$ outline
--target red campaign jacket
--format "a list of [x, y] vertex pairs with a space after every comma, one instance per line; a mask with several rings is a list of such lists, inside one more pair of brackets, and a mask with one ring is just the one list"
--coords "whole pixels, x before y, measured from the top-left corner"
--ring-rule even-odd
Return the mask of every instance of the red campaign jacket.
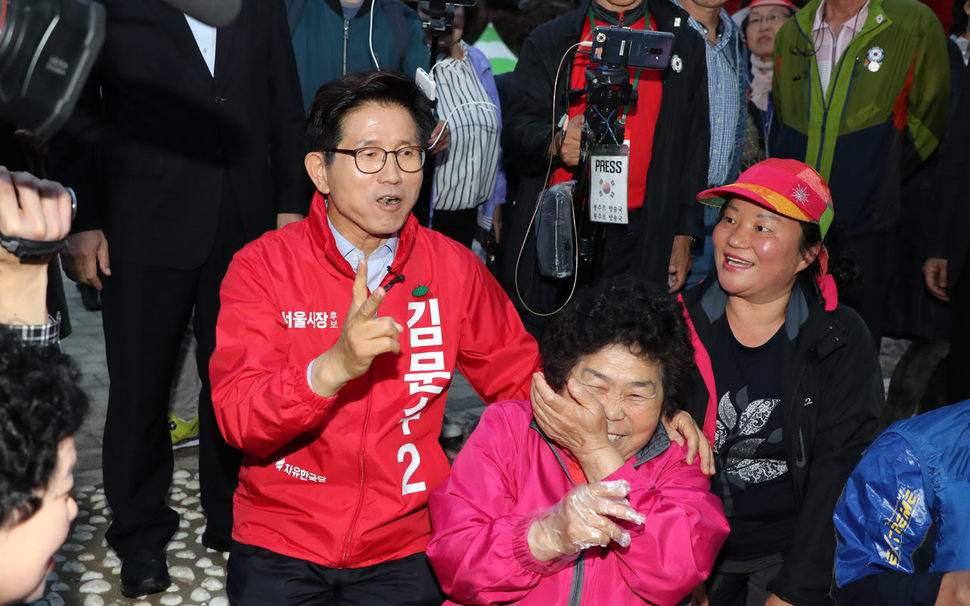
[[438, 443], [447, 389], [456, 366], [486, 402], [527, 397], [532, 374], [539, 366], [537, 343], [525, 330], [503, 290], [471, 252], [448, 238], [419, 226], [412, 215], [403, 227], [391, 271], [407, 277], [389, 291], [378, 312], [402, 324], [401, 353], [379, 355], [365, 375], [345, 385], [333, 399], [318, 396], [307, 386], [307, 365], [336, 342], [351, 302], [353, 271], [335, 246], [321, 195], [316, 194], [308, 219], [262, 236], [235, 255], [222, 285], [216, 349], [209, 364], [216, 420], [228, 442], [246, 453], [234, 499], [234, 540], [330, 567], [353, 568], [368, 566], [423, 551], [429, 537], [428, 492], [448, 476], [449, 465]]

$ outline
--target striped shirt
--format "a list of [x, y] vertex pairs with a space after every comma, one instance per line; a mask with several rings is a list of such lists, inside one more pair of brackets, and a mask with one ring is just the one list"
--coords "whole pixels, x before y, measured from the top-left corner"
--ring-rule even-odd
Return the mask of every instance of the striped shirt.
[[434, 209], [450, 211], [475, 208], [490, 198], [495, 187], [498, 168], [499, 140], [499, 118], [493, 103], [477, 75], [466, 50], [463, 59], [443, 58], [435, 65], [434, 72], [438, 99], [437, 110], [438, 118], [447, 120], [451, 138], [450, 147], [437, 155], [434, 173]]
[[838, 64], [840, 58], [852, 40], [863, 28], [868, 16], [869, 0], [867, 0], [856, 15], [843, 23], [837, 33], [824, 21], [826, 2], [821, 2], [816, 13], [812, 31], [815, 48], [815, 55], [820, 78], [823, 96], [827, 99], [831, 74]]

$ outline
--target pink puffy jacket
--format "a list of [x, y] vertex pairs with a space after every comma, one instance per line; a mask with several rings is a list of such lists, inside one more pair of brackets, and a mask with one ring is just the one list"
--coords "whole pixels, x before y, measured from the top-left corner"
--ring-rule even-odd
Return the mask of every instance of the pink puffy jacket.
[[456, 604], [514, 603], [547, 606], [558, 604], [620, 605], [649, 603], [675, 604], [707, 577], [729, 529], [720, 501], [710, 493], [709, 481], [697, 464], [685, 464], [685, 449], [671, 443], [664, 430], [658, 431], [643, 449], [605, 480], [625, 479], [631, 484], [630, 504], [647, 517], [643, 526], [620, 522], [631, 534], [632, 544], [626, 549], [614, 544], [586, 549], [577, 559], [544, 563], [533, 559], [527, 543], [528, 527], [571, 489], [564, 450], [547, 441], [532, 421], [531, 403], [511, 400], [490, 406], [455, 462], [449, 478], [429, 494], [433, 534], [426, 550], [443, 589]]

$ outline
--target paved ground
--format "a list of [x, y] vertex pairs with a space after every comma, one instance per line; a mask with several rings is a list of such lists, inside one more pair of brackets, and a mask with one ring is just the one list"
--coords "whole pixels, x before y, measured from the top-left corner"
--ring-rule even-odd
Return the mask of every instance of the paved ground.
[[[120, 595], [118, 576], [121, 563], [103, 540], [110, 513], [104, 498], [100, 469], [102, 435], [108, 388], [100, 314], [84, 311], [77, 291], [70, 281], [65, 281], [74, 334], [63, 343], [64, 350], [75, 359], [83, 373], [83, 385], [92, 402], [91, 412], [76, 438], [79, 457], [76, 473], [76, 491], [80, 512], [67, 541], [55, 558], [56, 566], [50, 575], [46, 595], [34, 606], [110, 606], [114, 605], [223, 606], [227, 604], [224, 589], [226, 560], [223, 554], [206, 549], [199, 541], [205, 522], [199, 504], [197, 448], [176, 450], [175, 469], [170, 501], [182, 518], [179, 530], [168, 548], [167, 556], [173, 583], [169, 591], [138, 600], [129, 600]], [[457, 423], [466, 438], [480, 415], [483, 405], [465, 381], [459, 375], [450, 390], [445, 419]], [[906, 346], [906, 341], [889, 341], [883, 344], [882, 366], [886, 382]]]
[[49, 574], [47, 594], [36, 606], [46, 604], [57, 605], [100, 606], [122, 604], [179, 606], [192, 604], [216, 606], [227, 606], [224, 588], [226, 559], [224, 554], [206, 549], [199, 540], [204, 529], [204, 519], [199, 509], [199, 488], [195, 447], [178, 452], [170, 500], [173, 507], [181, 516], [180, 528], [167, 548], [167, 558], [173, 583], [167, 592], [136, 600], [130, 600], [120, 595], [119, 586], [120, 561], [104, 542], [104, 535], [110, 515], [104, 496], [99, 473], [83, 472], [77, 474], [75, 491], [79, 507], [79, 515], [63, 548], [55, 557], [55, 570]]

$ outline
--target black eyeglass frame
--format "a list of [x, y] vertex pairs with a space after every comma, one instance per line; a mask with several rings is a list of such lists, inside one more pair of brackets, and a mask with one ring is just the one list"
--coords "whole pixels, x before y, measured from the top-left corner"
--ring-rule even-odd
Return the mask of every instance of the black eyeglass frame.
[[[353, 157], [357, 170], [364, 174], [375, 174], [380, 172], [385, 167], [388, 154], [394, 154], [395, 162], [400, 170], [407, 173], [417, 173], [423, 170], [427, 155], [427, 149], [420, 146], [404, 146], [396, 150], [386, 150], [380, 147], [372, 146], [366, 146], [361, 148], [349, 149], [334, 148], [321, 150], [325, 153], [339, 153]], [[359, 152], [366, 150], [377, 150], [383, 153], [382, 161], [378, 170], [366, 171], [360, 167], [357, 155]], [[408, 170], [401, 166], [398, 153], [405, 150], [417, 150], [420, 152], [421, 166], [416, 170]]]

